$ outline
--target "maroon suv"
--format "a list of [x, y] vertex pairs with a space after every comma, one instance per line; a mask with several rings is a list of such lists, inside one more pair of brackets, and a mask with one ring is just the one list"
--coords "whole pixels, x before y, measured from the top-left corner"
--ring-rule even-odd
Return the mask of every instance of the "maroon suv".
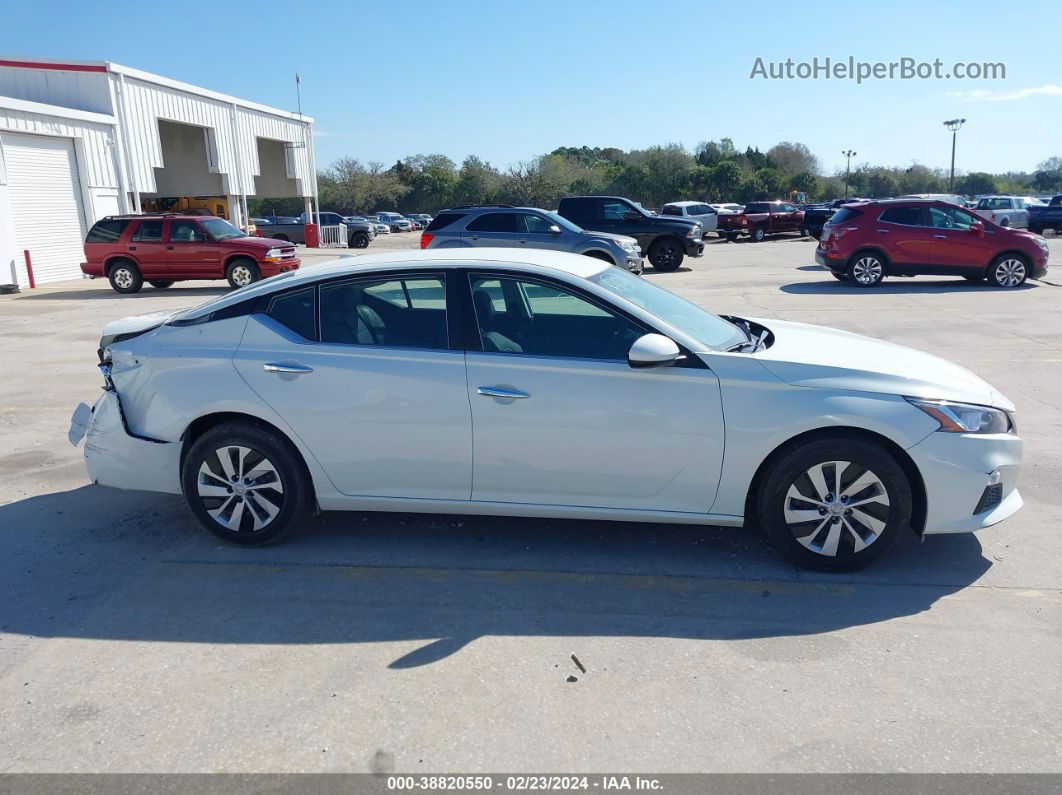
[[88, 233], [84, 247], [87, 262], [81, 264], [82, 271], [92, 277], [107, 277], [113, 289], [120, 293], [136, 293], [146, 281], [156, 288], [166, 288], [180, 280], [227, 279], [234, 288], [245, 286], [262, 278], [297, 269], [300, 264], [292, 244], [273, 239], [249, 236], [223, 219], [207, 216], [167, 214], [149, 215], [109, 216], [97, 222]]
[[1044, 238], [1028, 232], [1004, 227], [975, 216], [965, 209], [942, 201], [926, 200], [885, 200], [859, 203], [840, 208], [825, 225], [816, 252], [816, 261], [829, 268], [833, 276], [861, 287], [875, 287], [887, 276], [941, 275], [960, 276], [971, 281], [987, 280], [996, 286], [1010, 288], [1023, 284], [1027, 278], [1040, 278], [1046, 274], [1048, 266], [1048, 248]]

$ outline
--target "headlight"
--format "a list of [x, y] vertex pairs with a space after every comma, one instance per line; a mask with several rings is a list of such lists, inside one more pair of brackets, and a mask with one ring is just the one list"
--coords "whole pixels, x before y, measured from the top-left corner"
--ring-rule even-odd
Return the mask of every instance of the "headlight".
[[1046, 241], [1043, 237], [1038, 237], [1034, 239], [1036, 243], [1042, 250], [1047, 251], [1050, 249]]
[[636, 248], [634, 244], [628, 241], [619, 241], [619, 244], [622, 250], [629, 253], [636, 253]]
[[702, 232], [702, 227], [698, 224], [690, 228], [687, 236], [692, 238], [701, 236]]
[[985, 406], [937, 400], [924, 400], [907, 397], [907, 401], [927, 414], [940, 423], [939, 431], [953, 433], [1008, 433], [1016, 430], [1013, 418], [1004, 410]]
[[268, 250], [265, 256], [268, 258], [278, 258], [282, 255], [282, 250], [278, 248], [275, 248]]

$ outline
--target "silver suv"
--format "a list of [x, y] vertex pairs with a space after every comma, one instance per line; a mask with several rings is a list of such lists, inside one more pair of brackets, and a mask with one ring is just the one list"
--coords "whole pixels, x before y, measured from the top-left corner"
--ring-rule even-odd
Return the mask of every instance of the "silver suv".
[[515, 207], [508, 205], [485, 205], [481, 206], [460, 206], [441, 211], [421, 234], [421, 249], [434, 248], [487, 247], [548, 249], [595, 257], [639, 275], [643, 270], [643, 258], [636, 240], [632, 237], [584, 230], [558, 214], [537, 208]]

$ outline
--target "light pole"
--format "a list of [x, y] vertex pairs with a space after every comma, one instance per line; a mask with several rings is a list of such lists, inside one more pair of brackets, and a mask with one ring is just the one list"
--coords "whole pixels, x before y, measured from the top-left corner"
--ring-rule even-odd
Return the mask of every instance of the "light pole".
[[951, 158], [951, 165], [949, 183], [949, 193], [954, 193], [955, 157], [957, 131], [962, 127], [966, 120], [963, 118], [944, 121], [943, 123], [946, 128], [952, 132], [953, 136]]
[[851, 157], [856, 156], [857, 152], [853, 150], [842, 150], [842, 155], [846, 156], [847, 160], [846, 168], [845, 187], [845, 194], [844, 198], [848, 199], [848, 188], [850, 172], [850, 163]]

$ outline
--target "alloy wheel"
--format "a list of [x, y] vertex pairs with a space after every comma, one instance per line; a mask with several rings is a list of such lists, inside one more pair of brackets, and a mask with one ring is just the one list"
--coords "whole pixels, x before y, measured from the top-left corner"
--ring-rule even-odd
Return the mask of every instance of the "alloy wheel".
[[854, 264], [852, 270], [852, 275], [855, 280], [864, 285], [871, 285], [881, 280], [883, 276], [883, 267], [881, 262], [878, 258], [871, 256], [862, 256]]
[[232, 271], [232, 281], [239, 287], [246, 286], [252, 282], [253, 276], [249, 268], [243, 265], [236, 265]]
[[266, 528], [283, 508], [285, 496], [282, 482], [277, 470], [271, 462], [258, 452], [243, 446], [226, 446], [216, 450], [201, 463], [196, 482], [197, 492], [207, 512], [218, 524], [232, 532], [256, 533]]
[[803, 546], [815, 553], [828, 557], [857, 553], [874, 543], [887, 527], [890, 510], [889, 497], [881, 478], [868, 468], [849, 461], [827, 461], [813, 466], [800, 475], [790, 486], [785, 498], [783, 516], [794, 538]]
[[129, 289], [133, 284], [133, 277], [131, 272], [125, 268], [119, 268], [114, 271], [113, 276], [114, 283], [119, 287], [123, 289]]
[[998, 284], [1003, 287], [1014, 287], [1020, 284], [1024, 281], [1026, 274], [1025, 264], [1022, 260], [1015, 258], [1007, 258], [999, 263], [996, 267], [995, 272], [995, 279]]

